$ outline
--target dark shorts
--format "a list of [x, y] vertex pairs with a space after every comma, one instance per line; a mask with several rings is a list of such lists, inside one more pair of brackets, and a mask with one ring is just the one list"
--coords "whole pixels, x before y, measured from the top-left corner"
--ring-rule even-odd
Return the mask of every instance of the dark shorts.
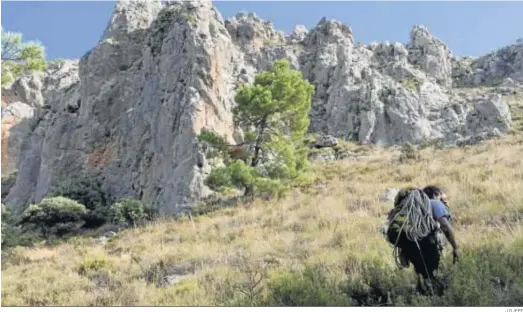
[[[418, 242], [419, 246], [419, 250], [415, 242], [407, 239], [402, 232], [397, 245], [400, 248], [402, 253], [414, 267], [416, 273], [421, 275], [425, 278], [434, 278], [434, 273], [439, 267], [440, 260], [441, 256], [435, 235], [436, 234], [431, 234]], [[388, 231], [387, 235], [390, 242], [395, 243], [397, 239], [397, 233], [394, 231]]]

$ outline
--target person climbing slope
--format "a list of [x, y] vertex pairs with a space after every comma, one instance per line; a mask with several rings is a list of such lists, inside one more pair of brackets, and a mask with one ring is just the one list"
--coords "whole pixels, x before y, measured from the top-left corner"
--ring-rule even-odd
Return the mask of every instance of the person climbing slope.
[[[445, 200], [445, 194], [437, 186], [429, 186], [422, 190], [412, 187], [400, 190], [394, 201], [394, 208], [389, 214], [389, 225], [386, 233], [388, 241], [394, 245], [394, 250], [397, 262], [401, 267], [408, 267], [409, 262], [413, 264], [416, 273], [431, 284], [436, 281], [433, 273], [438, 269], [441, 257], [441, 247], [438, 241], [438, 231], [441, 229], [453, 247], [454, 262], [459, 259], [459, 251], [452, 228], [449, 221], [450, 215], [445, 205], [441, 200]], [[418, 286], [422, 285], [420, 280]]]
[[460, 255], [460, 251], [456, 241], [455, 235], [452, 226], [452, 218], [450, 213], [449, 213], [447, 200], [445, 194], [440, 187], [432, 185], [428, 185], [423, 189], [424, 193], [429, 197], [433, 214], [435, 219], [438, 223], [440, 229], [443, 233], [453, 248], [453, 258], [454, 262], [459, 261]]

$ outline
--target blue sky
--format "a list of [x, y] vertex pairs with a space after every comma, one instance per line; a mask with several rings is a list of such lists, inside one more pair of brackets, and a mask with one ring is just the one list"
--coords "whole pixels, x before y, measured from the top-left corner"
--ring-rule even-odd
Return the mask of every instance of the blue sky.
[[[365, 43], [388, 40], [407, 43], [410, 28], [415, 24], [424, 24], [439, 38], [446, 42], [455, 55], [479, 56], [514, 42], [523, 36], [523, 2], [333, 2], [307, 2], [215, 1], [216, 6], [224, 18], [231, 17], [238, 11], [254, 12], [261, 17], [272, 21], [275, 27], [289, 33], [296, 24], [303, 24], [309, 28], [313, 28], [323, 16], [339, 20], [351, 26], [356, 40]], [[8, 2], [2, 1], [2, 25], [6, 30], [22, 32], [25, 40], [40, 40], [46, 47], [47, 59], [60, 58], [79, 58], [97, 43], [108, 22], [114, 5], [113, 1], [76, 2]]]

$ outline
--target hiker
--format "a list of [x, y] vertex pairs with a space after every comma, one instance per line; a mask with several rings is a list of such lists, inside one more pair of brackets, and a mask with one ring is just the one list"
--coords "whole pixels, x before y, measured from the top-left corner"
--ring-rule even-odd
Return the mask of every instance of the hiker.
[[441, 230], [453, 248], [453, 261], [455, 262], [459, 261], [460, 255], [460, 251], [457, 245], [455, 238], [454, 232], [452, 228], [451, 223], [452, 218], [448, 210], [448, 205], [446, 199], [446, 195], [439, 186], [429, 185], [423, 189], [424, 193], [429, 197], [433, 214], [435, 219], [438, 223]]
[[[386, 234], [388, 239], [394, 246], [396, 259], [401, 267], [408, 267], [409, 263], [413, 264], [416, 273], [426, 281], [435, 281], [434, 273], [438, 269], [441, 255], [441, 249], [438, 243], [437, 232], [441, 228], [454, 248], [454, 261], [459, 260], [459, 253], [451, 226], [448, 220], [450, 215], [447, 209], [441, 200], [445, 201], [445, 194], [437, 186], [429, 186], [422, 190], [414, 187], [405, 188], [398, 193], [394, 201], [394, 208], [389, 214], [389, 226]], [[418, 289], [422, 281], [418, 279]]]

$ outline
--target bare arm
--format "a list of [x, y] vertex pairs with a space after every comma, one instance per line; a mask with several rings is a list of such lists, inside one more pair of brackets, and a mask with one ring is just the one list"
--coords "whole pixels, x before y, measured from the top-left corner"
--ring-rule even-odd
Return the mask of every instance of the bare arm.
[[438, 220], [441, 226], [442, 231], [444, 232], [447, 239], [449, 241], [453, 248], [453, 253], [454, 263], [458, 262], [460, 258], [460, 251], [455, 238], [454, 232], [450, 223], [446, 217], [442, 217], [438, 219]]
[[450, 223], [446, 217], [442, 217], [438, 219], [439, 224], [440, 223], [442, 231], [443, 231], [447, 239], [450, 243], [452, 245], [453, 249], [458, 249], [457, 243], [455, 237], [454, 232]]

